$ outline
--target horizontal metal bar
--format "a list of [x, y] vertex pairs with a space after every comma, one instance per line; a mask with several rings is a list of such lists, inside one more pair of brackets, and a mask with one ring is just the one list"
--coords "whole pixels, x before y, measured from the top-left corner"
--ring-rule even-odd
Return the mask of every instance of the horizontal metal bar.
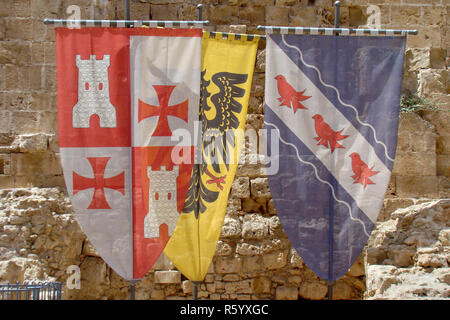
[[199, 21], [184, 21], [152, 20], [76, 20], [54, 19], [47, 19], [47, 18], [43, 20], [43, 23], [47, 25], [66, 26], [70, 26], [74, 27], [78, 26], [97, 27], [139, 27], [143, 26], [154, 27], [191, 27], [189, 26], [201, 27], [209, 24], [209, 20]]
[[326, 35], [332, 35], [338, 33], [344, 34], [369, 35], [407, 35], [409, 34], [414, 35], [418, 35], [418, 30], [414, 30], [380, 29], [364, 29], [342, 28], [327, 28], [305, 27], [291, 27], [269, 26], [262, 26], [260, 25], [256, 28], [259, 30], [266, 30], [267, 33], [278, 33], [285, 34], [289, 33], [298, 34], [319, 34], [323, 33]]
[[210, 38], [215, 38], [217, 34], [218, 35], [222, 35], [222, 39], [223, 38], [227, 39], [230, 35], [234, 35], [234, 38], [238, 40], [246, 36], [248, 41], [252, 41], [254, 38], [258, 37], [261, 39], [266, 39], [266, 36], [262, 35], [250, 34], [230, 33], [226, 32], [206, 31], [206, 32], [210, 34]]

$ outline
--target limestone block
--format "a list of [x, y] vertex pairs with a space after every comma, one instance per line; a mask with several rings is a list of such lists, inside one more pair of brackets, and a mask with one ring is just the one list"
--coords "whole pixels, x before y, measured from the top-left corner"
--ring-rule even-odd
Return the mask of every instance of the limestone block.
[[96, 297], [100, 296], [102, 291], [107, 288], [110, 284], [108, 273], [108, 268], [106, 264], [102, 259], [93, 257], [88, 257], [80, 264], [81, 286], [86, 298], [92, 299]]
[[217, 245], [215, 255], [220, 256], [229, 256], [232, 254], [233, 250], [230, 244], [227, 243], [221, 240], [219, 240]]
[[241, 234], [241, 224], [239, 220], [239, 219], [234, 218], [227, 216], [224, 218], [224, 222], [222, 228], [221, 234], [221, 238], [235, 238], [240, 236]]
[[240, 198], [246, 198], [250, 197], [250, 181], [248, 177], [236, 177], [232, 184], [231, 197]]
[[184, 280], [181, 285], [182, 289], [184, 294], [192, 294], [193, 292], [193, 283], [189, 280]]
[[[150, 18], [150, 5], [151, 4], [140, 1], [141, 2], [135, 2], [131, 5], [130, 6], [130, 15], [131, 19], [140, 20], [149, 20]], [[167, 9], [165, 20], [178, 20], [177, 11], [177, 7], [173, 5], [169, 5]], [[152, 17], [152, 19], [156, 19], [154, 18]]]
[[243, 257], [242, 262], [242, 272], [246, 274], [249, 274], [255, 272], [259, 272], [263, 271], [263, 268], [262, 257], [258, 255], [254, 256], [247, 256]]
[[276, 6], [290, 6], [294, 5], [298, 3], [298, 0], [276, 0], [275, 3]]
[[287, 263], [287, 259], [288, 255], [287, 251], [277, 251], [279, 252], [274, 252], [263, 255], [263, 263], [266, 270], [273, 270], [283, 268]]
[[31, 60], [31, 54], [30, 47], [29, 43], [25, 42], [17, 41], [12, 42], [10, 41], [2, 41], [0, 44], [0, 64], [4, 64], [25, 65], [30, 64]]
[[14, 186], [14, 178], [15, 177], [11, 176], [0, 175], [0, 189], [9, 188], [15, 187]]
[[417, 6], [391, 6], [390, 11], [391, 11], [391, 15], [390, 19], [392, 24], [397, 25], [401, 25], [414, 26], [420, 24], [421, 12], [421, 7]]
[[[387, 299], [391, 300], [438, 299], [448, 298], [448, 284], [442, 281], [443, 277], [441, 272], [426, 273], [422, 268], [397, 268], [390, 266], [373, 265], [368, 267], [367, 278], [367, 284], [366, 299]], [[445, 274], [449, 270], [442, 272]]]
[[261, 276], [261, 277], [254, 278], [252, 282], [252, 288], [254, 292], [254, 293], [259, 294], [266, 293], [270, 293], [271, 289], [271, 279], [268, 277]]
[[298, 298], [299, 293], [298, 288], [289, 286], [280, 286], [276, 288], [276, 294], [275, 299], [278, 300], [297, 300]]
[[166, 271], [155, 271], [154, 278], [155, 283], [162, 284], [177, 284], [181, 283], [181, 274], [179, 271], [175, 270], [170, 270]]
[[32, 40], [33, 32], [33, 21], [30, 19], [11, 17], [10, 19], [6, 19], [5, 24], [5, 38], [9, 40]]
[[10, 154], [0, 154], [0, 175], [9, 175], [11, 172], [11, 158]]
[[393, 265], [397, 267], [405, 267], [412, 266], [413, 264], [413, 256], [414, 256], [416, 252], [414, 247], [412, 247], [401, 245], [392, 245], [388, 254], [388, 257], [393, 261]]
[[[450, 174], [450, 167], [449, 169], [447, 165], [447, 171], [446, 176], [442, 176], [438, 177], [438, 186], [439, 198], [450, 198], [450, 178], [449, 180]], [[448, 157], [449, 159], [450, 157], [450, 156]]]
[[392, 173], [393, 175], [402, 176], [435, 176], [437, 171], [436, 170], [436, 156], [435, 152], [427, 151], [429, 152], [408, 152], [398, 151], [396, 156]]
[[229, 6], [222, 5], [218, 6], [215, 6], [209, 13], [209, 17], [208, 17], [211, 24], [223, 25], [238, 24], [239, 24], [239, 7], [235, 6]]
[[318, 16], [316, 13], [316, 7], [314, 6], [307, 6], [309, 7], [304, 7], [299, 10], [299, 8], [293, 7], [294, 8], [289, 8], [289, 25], [292, 26], [296, 26], [311, 27], [318, 26]]
[[444, 6], [436, 6], [430, 7], [424, 6], [422, 9], [422, 19], [424, 24], [439, 25], [445, 25], [446, 21], [446, 10]]
[[39, 114], [36, 112], [22, 111], [12, 112], [12, 122], [7, 126], [12, 130], [17, 133], [35, 133], [41, 131], [39, 124]]
[[444, 69], [445, 67], [446, 54], [446, 50], [441, 48], [430, 48], [430, 67], [433, 69]]
[[284, 26], [288, 24], [289, 20], [289, 8], [285, 7], [273, 6], [266, 6], [265, 9], [265, 24], [267, 25], [280, 26]]
[[246, 243], [241, 243], [236, 246], [236, 253], [243, 256], [248, 256], [259, 255], [261, 252], [260, 246], [254, 244]]
[[443, 136], [439, 136], [436, 140], [436, 153], [440, 154], [444, 154], [449, 155], [450, 153], [450, 135], [445, 135]]
[[399, 208], [404, 208], [413, 205], [414, 203], [413, 199], [397, 198], [389, 198], [384, 200], [384, 202], [383, 209], [378, 218], [377, 221], [385, 221], [389, 219], [392, 212], [393, 212]]
[[426, 69], [420, 71], [418, 76], [419, 82], [418, 92], [420, 96], [428, 97], [432, 94], [438, 93], [443, 94], [447, 93], [447, 87], [446, 83], [447, 79], [447, 70], [437, 69]]
[[438, 194], [438, 178], [435, 176], [398, 176], [396, 179], [396, 192], [399, 197], [410, 198], [417, 197], [436, 198]]
[[405, 66], [407, 70], [412, 71], [417, 71], [421, 69], [428, 68], [430, 68], [430, 48], [407, 48], [405, 51]]
[[[420, 25], [414, 28], [420, 32], [413, 37], [408, 37], [406, 42], [407, 47], [416, 48], [439, 47], [441, 47], [442, 35], [440, 31], [440, 26], [422, 26]], [[392, 28], [397, 28], [401, 29], [404, 25], [403, 24], [399, 25], [391, 25]]]
[[269, 234], [269, 220], [257, 214], [248, 214], [244, 216], [242, 228], [242, 237], [245, 239], [262, 239]]
[[241, 259], [240, 257], [228, 258], [222, 257], [218, 257], [215, 261], [215, 269], [216, 273], [221, 274], [233, 273], [237, 273], [240, 271], [241, 267]]
[[303, 299], [318, 300], [323, 299], [327, 295], [328, 289], [327, 285], [324, 284], [320, 282], [303, 282], [300, 286], [299, 290], [299, 294]]
[[261, 198], [270, 198], [271, 196], [267, 178], [255, 178], [250, 181], [251, 187], [251, 193], [252, 197]]
[[[265, 175], [265, 166], [261, 160], [260, 159], [256, 159], [256, 161], [252, 160], [251, 163], [248, 159], [244, 164], [239, 164], [236, 172], [236, 176], [240, 177], [241, 176], [246, 176], [250, 178], [260, 177]], [[251, 160], [251, 157], [249, 157], [250, 159]]]
[[265, 7], [261, 6], [258, 7], [254, 6], [247, 6], [239, 9], [239, 23], [249, 25], [263, 25], [265, 22]]
[[421, 254], [420, 256], [419, 254], [417, 261], [417, 265], [426, 268], [433, 268], [448, 267], [447, 259], [444, 255], [438, 254]]
[[12, 164], [11, 171], [13, 175], [30, 177], [37, 175], [61, 175], [62, 171], [59, 159], [55, 155], [42, 152], [37, 153], [19, 153], [11, 155], [11, 162]]
[[439, 234], [438, 238], [442, 245], [445, 246], [450, 246], [450, 229], [444, 229], [440, 231]]
[[226, 214], [233, 214], [233, 215], [241, 211], [242, 210], [242, 206], [241, 199], [237, 198], [232, 198], [231, 196], [228, 200], [226, 211]]
[[450, 285], [450, 268], [437, 268], [439, 269], [434, 269], [431, 273], [432, 275], [442, 283], [449, 285]]
[[234, 282], [239, 281], [240, 278], [239, 275], [235, 274], [226, 274], [222, 277], [222, 281], [227, 282]]
[[42, 133], [38, 133], [34, 134], [28, 134], [18, 135], [13, 143], [13, 147], [16, 146], [19, 150], [19, 152], [28, 153], [39, 152], [43, 152], [47, 151], [50, 135]]
[[262, 213], [262, 214], [266, 213], [267, 209], [266, 207], [266, 203], [265, 199], [258, 199], [258, 201], [251, 198], [245, 198], [247, 199], [242, 199], [242, 209], [244, 212], [251, 213]]
[[449, 134], [448, 131], [449, 126], [450, 128], [450, 112], [449, 112], [445, 110], [438, 110], [436, 111], [424, 112], [423, 117], [426, 120], [431, 123], [434, 127], [435, 131], [438, 136], [445, 136]]

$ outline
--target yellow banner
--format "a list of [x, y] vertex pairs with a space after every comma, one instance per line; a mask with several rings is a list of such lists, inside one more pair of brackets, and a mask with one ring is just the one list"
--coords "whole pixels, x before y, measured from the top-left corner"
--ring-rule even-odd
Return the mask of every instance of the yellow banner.
[[214, 37], [208, 32], [204, 32], [202, 42], [202, 64], [200, 110], [200, 119], [202, 123], [202, 161], [194, 166], [185, 205], [176, 227], [164, 251], [179, 271], [191, 281], [203, 281], [215, 252], [216, 247], [222, 228], [231, 186], [235, 176], [244, 135], [247, 111], [258, 44], [259, 35], [251, 39], [244, 35], [229, 34], [227, 39], [223, 38], [221, 33], [217, 32]]

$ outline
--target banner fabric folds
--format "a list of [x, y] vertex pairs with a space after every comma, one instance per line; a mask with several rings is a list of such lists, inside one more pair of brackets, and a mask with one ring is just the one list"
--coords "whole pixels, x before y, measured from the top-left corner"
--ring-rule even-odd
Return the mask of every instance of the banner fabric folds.
[[222, 39], [221, 33], [216, 33], [216, 38], [211, 38], [209, 32], [204, 32], [202, 42], [202, 60], [200, 108], [199, 112], [202, 129], [202, 137], [199, 148], [202, 155], [197, 154], [197, 160], [193, 169], [188, 192], [183, 210], [173, 234], [164, 251], [176, 267], [180, 271], [191, 281], [203, 281], [213, 257], [220, 234], [226, 210], [231, 185], [234, 179], [240, 154], [245, 124], [259, 37], [249, 40], [245, 35], [238, 39], [231, 33], [227, 39]]
[[178, 144], [172, 131], [181, 128], [193, 134], [199, 106], [202, 29], [97, 28], [86, 28], [78, 29], [56, 28], [57, 79], [58, 101], [58, 132], [64, 178], [76, 217], [86, 235], [101, 256], [115, 272], [127, 280], [140, 279], [150, 269], [161, 253], [175, 227], [184, 204], [194, 161], [174, 163], [172, 154], [188, 156], [194, 153], [194, 144]]
[[274, 139], [279, 141], [278, 159], [280, 168], [277, 174], [267, 176], [275, 207], [281, 223], [292, 244], [307, 265], [320, 277], [329, 281], [336, 280], [345, 274], [359, 256], [373, 229], [387, 190], [394, 161], [397, 142], [398, 118], [405, 45], [405, 37], [380, 37], [271, 34], [267, 36], [265, 99], [265, 127], [267, 131], [267, 153], [273, 159], [277, 156], [269, 149]]

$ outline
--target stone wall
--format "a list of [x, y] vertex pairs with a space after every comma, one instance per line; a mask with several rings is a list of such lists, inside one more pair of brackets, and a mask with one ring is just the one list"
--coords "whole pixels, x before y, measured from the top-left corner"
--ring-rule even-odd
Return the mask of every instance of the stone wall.
[[[65, 298], [124, 299], [128, 297], [129, 285], [113, 272], [96, 253], [79, 229], [66, 197], [53, 187], [66, 192], [60, 164], [57, 131], [56, 76], [55, 48], [53, 26], [44, 26], [42, 18], [68, 18], [68, 5], [78, 5], [81, 9], [81, 18], [124, 18], [123, 1], [57, 0], [0, 0], [0, 190], [1, 194], [0, 221], [0, 281], [31, 279], [57, 279], [64, 282], [67, 278], [66, 268], [73, 264], [81, 266], [81, 290], [65, 290]], [[448, 19], [449, 4], [444, 0], [342, 0], [340, 25], [344, 27], [365, 27], [368, 17], [367, 10], [371, 4], [377, 5], [381, 13], [381, 28], [419, 29], [419, 36], [408, 36], [402, 91], [415, 93], [433, 103], [433, 107], [401, 113], [397, 153], [393, 173], [379, 221], [389, 221], [392, 212], [430, 199], [450, 198], [449, 71], [448, 46], [450, 42]], [[222, 233], [211, 268], [199, 290], [199, 297], [211, 299], [324, 299], [327, 293], [326, 284], [315, 276], [296, 254], [280, 225], [273, 206], [262, 164], [242, 164], [238, 170], [231, 194]], [[211, 21], [208, 30], [258, 33], [256, 25], [330, 26], [334, 24], [333, 0], [218, 0], [196, 1], [177, 0], [147, 1], [131, 1], [131, 19], [193, 20], [197, 18], [196, 4], [204, 3], [203, 18]], [[155, 266], [137, 286], [137, 298], [170, 299], [192, 297], [192, 285], [162, 256]], [[265, 42], [261, 40], [258, 52], [246, 126], [258, 129], [263, 127], [263, 111]], [[335, 284], [334, 297], [344, 299], [361, 299], [366, 289], [364, 252], [347, 274]]]

